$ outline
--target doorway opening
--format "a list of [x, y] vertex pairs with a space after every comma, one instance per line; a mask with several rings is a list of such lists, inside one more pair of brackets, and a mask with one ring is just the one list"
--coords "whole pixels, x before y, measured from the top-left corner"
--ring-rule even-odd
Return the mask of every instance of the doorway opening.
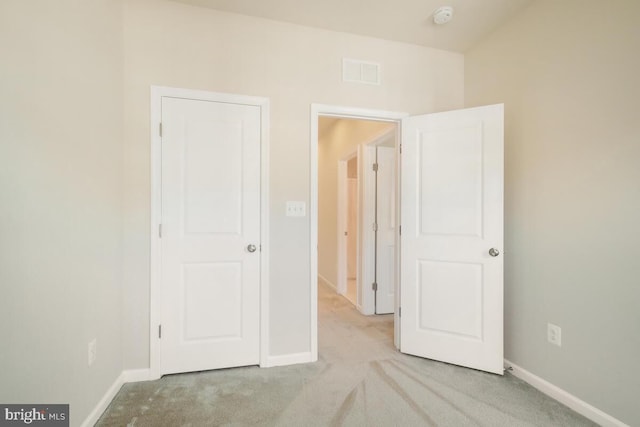
[[[399, 264], [397, 223], [398, 213], [398, 156], [401, 113], [394, 113], [359, 110], [338, 111], [333, 107], [312, 117], [312, 126], [315, 130], [315, 158], [317, 163], [311, 177], [316, 177], [317, 192], [315, 196], [312, 185], [311, 213], [315, 201], [317, 209], [317, 218], [312, 218], [312, 226], [317, 223], [317, 231], [311, 233], [317, 235], [316, 279], [353, 304], [360, 313], [367, 315], [396, 313]], [[398, 325], [394, 325], [394, 342], [399, 345]]]

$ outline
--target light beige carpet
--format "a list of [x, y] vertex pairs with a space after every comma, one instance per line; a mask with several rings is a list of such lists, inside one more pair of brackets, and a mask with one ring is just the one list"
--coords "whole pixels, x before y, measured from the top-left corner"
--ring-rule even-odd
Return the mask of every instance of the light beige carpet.
[[344, 299], [324, 285], [319, 290], [319, 359], [317, 363], [265, 369], [250, 367], [167, 376], [159, 380], [124, 385], [98, 423], [99, 426], [389, 426], [594, 426], [591, 422], [509, 374], [502, 377], [397, 353], [393, 345], [393, 316], [362, 316]]

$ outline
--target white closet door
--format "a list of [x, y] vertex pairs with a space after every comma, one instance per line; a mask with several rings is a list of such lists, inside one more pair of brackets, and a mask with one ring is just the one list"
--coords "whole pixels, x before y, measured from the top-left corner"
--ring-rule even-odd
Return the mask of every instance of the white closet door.
[[260, 177], [261, 113], [258, 106], [164, 97], [162, 101], [162, 246], [161, 374], [259, 364], [260, 291]]

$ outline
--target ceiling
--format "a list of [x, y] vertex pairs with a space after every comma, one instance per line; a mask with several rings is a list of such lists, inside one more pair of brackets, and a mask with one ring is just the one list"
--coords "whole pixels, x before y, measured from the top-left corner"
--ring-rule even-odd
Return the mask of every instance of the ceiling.
[[[465, 52], [503, 23], [535, 0], [325, 0], [173, 0], [183, 3], [236, 13], [335, 31], [344, 32], [460, 52]], [[437, 26], [433, 23], [432, 16], [434, 10], [445, 5], [454, 7], [453, 19], [449, 24]]]

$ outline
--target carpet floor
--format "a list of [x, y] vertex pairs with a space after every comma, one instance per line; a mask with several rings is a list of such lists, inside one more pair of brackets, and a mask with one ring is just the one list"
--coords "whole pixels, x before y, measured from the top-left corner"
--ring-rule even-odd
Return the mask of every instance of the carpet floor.
[[97, 426], [402, 426], [509, 426], [596, 426], [592, 422], [509, 374], [500, 376], [401, 354], [393, 347], [393, 316], [361, 316], [346, 299], [322, 284], [319, 288], [319, 359], [316, 363], [270, 368], [247, 367], [165, 376], [158, 380], [124, 385], [98, 422]]

